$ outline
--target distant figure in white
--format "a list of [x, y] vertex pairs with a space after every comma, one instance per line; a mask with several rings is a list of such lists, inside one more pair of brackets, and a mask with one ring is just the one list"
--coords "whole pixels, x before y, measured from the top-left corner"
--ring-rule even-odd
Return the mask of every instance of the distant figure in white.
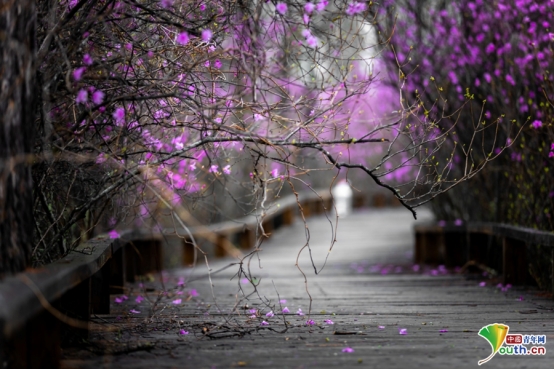
[[332, 190], [332, 195], [334, 199], [334, 202], [338, 216], [341, 217], [345, 216], [352, 212], [352, 206], [353, 192], [350, 186], [346, 180], [340, 180], [337, 184]]

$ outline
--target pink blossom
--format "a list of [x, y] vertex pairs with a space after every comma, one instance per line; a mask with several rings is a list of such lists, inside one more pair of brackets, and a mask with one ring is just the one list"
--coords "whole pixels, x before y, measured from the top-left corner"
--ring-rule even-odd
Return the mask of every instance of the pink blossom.
[[306, 26], [309, 23], [310, 19], [308, 15], [307, 14], [303, 14], [303, 21]]
[[183, 329], [182, 328], [179, 332], [180, 335], [188, 335], [189, 333], [189, 332]]
[[486, 286], [486, 282], [483, 281], [479, 283], [480, 288], [481, 287], [485, 287]]
[[81, 79], [83, 75], [86, 70], [86, 67], [79, 67], [81, 68], [76, 68], [73, 72], [73, 78], [77, 81], [81, 80]]
[[554, 158], [554, 151], [550, 151], [548, 157], [550, 158]]
[[304, 324], [311, 326], [315, 325], [315, 321], [311, 319], [305, 322], [307, 323]]
[[201, 4], [199, 7], [200, 10], [203, 11], [206, 9], [206, 5], [205, 4]]
[[204, 66], [208, 68], [209, 66], [210, 68], [210, 61], [208, 60], [206, 60], [204, 64]]
[[276, 168], [272, 170], [271, 173], [271, 174], [273, 178], [277, 178], [279, 175], [279, 170]]
[[345, 347], [347, 348], [343, 348], [342, 351], [342, 352], [346, 353], [350, 353], [354, 352], [354, 349], [353, 349], [349, 347]]
[[84, 54], [83, 58], [83, 62], [84, 64], [89, 66], [93, 64], [93, 58], [87, 53], [88, 54]]
[[407, 333], [408, 333], [406, 328], [399, 328], [399, 334], [402, 335], [407, 335]]
[[208, 42], [211, 40], [212, 36], [213, 35], [211, 30], [209, 29], [204, 29], [202, 32], [201, 36], [203, 41]]
[[331, 320], [329, 319], [325, 319], [327, 320], [324, 320], [324, 324], [325, 323], [329, 325], [333, 325], [335, 323]]
[[108, 233], [108, 234], [110, 238], [111, 239], [115, 239], [120, 237], [120, 234], [115, 230], [113, 230]]
[[305, 314], [303, 313], [301, 308], [300, 307], [296, 313], [297, 315], [302, 316]]
[[226, 165], [223, 169], [223, 173], [229, 175], [231, 174], [231, 169], [230, 165]]
[[288, 307], [286, 307], [282, 309], [282, 312], [285, 313], [290, 313], [290, 309], [289, 311]]
[[318, 12], [322, 12], [328, 4], [328, 1], [326, 0], [322, 0], [317, 4], [316, 8]]
[[385, 329], [385, 326], [378, 326], [378, 329], [382, 330]]
[[307, 14], [311, 14], [314, 10], [315, 9], [315, 5], [313, 3], [309, 2], [304, 5], [304, 10]]
[[269, 311], [269, 312], [265, 314], [265, 316], [270, 318], [274, 316], [274, 315], [273, 311]]
[[159, 3], [162, 8], [167, 8], [173, 5], [174, 1], [175, 0], [160, 0]]
[[538, 120], [536, 120], [532, 122], [532, 126], [536, 129], [538, 129], [542, 127], [543, 126], [542, 121]]
[[124, 301], [124, 299], [120, 297], [116, 297], [114, 300], [115, 303], [120, 304]]
[[100, 153], [97, 157], [95, 162], [97, 163], [95, 164], [100, 164], [104, 163], [107, 159], [105, 154], [104, 153]]
[[[284, 304], [288, 301], [285, 299], [281, 299], [280, 301], [279, 299], [279, 303]], [[554, 147], [554, 144], [553, 145]]]
[[311, 36], [306, 39], [306, 41], [307, 45], [312, 48], [316, 48], [318, 42], [316, 37], [312, 36]]
[[349, 4], [347, 9], [346, 12], [347, 15], [352, 16], [360, 13], [366, 10], [366, 4], [355, 1], [353, 1], [353, 2]]
[[263, 321], [259, 324], [262, 326], [267, 326], [270, 324], [266, 321]]
[[264, 119], [264, 116], [260, 114], [256, 114], [258, 113], [254, 114], [254, 119], [255, 121], [259, 121]]
[[181, 32], [183, 33], [179, 33], [176, 38], [176, 42], [181, 45], [186, 45], [189, 41], [190, 40], [188, 35], [187, 32]]
[[125, 122], [125, 109], [121, 107], [118, 107], [113, 114], [113, 117], [116, 122], [117, 123], [121, 123]]
[[218, 59], [217, 58], [214, 62], [214, 67], [218, 69], [220, 69], [222, 66], [222, 64], [220, 60]]
[[139, 304], [144, 300], [144, 297], [143, 297], [139, 295], [139, 296], [136, 297], [135, 301], [138, 305]]
[[209, 171], [211, 173], [217, 173], [219, 168], [218, 167], [217, 165], [211, 165]]
[[172, 304], [177, 305], [181, 304], [182, 300], [183, 299], [176, 299], [172, 301]]
[[199, 296], [199, 295], [196, 289], [192, 289], [189, 291], [189, 295], [192, 297], [196, 297]]
[[84, 89], [82, 89], [78, 91], [76, 99], [75, 98], [76, 103], [80, 104], [84, 104], [87, 103], [88, 99], [88, 92]]
[[103, 103], [104, 98], [105, 94], [100, 90], [96, 90], [92, 95], [92, 101], [95, 105], [99, 105]]
[[140, 311], [133, 309], [132, 308], [129, 312], [132, 314], [140, 314]]
[[275, 7], [276, 7], [276, 11], [283, 15], [287, 12], [287, 5], [285, 3], [279, 2], [281, 3], [277, 3]]

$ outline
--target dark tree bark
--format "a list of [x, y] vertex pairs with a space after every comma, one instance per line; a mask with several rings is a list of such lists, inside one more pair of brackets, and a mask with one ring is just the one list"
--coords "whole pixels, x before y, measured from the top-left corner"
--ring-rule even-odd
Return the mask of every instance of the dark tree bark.
[[33, 203], [33, 192], [31, 170], [34, 119], [36, 110], [34, 106], [35, 74], [34, 60], [35, 54], [35, 0], [1, 0], [0, 5], [0, 178], [0, 277], [23, 270], [29, 264], [32, 247], [33, 219], [32, 207]]

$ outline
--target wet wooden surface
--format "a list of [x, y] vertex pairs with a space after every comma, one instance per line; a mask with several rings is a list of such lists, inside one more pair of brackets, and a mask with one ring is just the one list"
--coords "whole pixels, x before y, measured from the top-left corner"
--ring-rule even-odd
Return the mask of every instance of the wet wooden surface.
[[[234, 367], [273, 368], [377, 367], [382, 368], [460, 368], [477, 367], [477, 362], [491, 353], [490, 345], [476, 333], [484, 326], [495, 322], [510, 325], [510, 333], [547, 335], [546, 356], [496, 356], [484, 366], [495, 368], [552, 368], [554, 349], [554, 303], [531, 288], [512, 287], [503, 292], [495, 280], [482, 275], [467, 276], [440, 268], [413, 265], [413, 221], [409, 212], [399, 208], [366, 210], [341, 219], [334, 247], [322, 272], [316, 275], [306, 248], [300, 255], [299, 264], [308, 281], [295, 265], [298, 252], [306, 243], [306, 229], [302, 223], [279, 229], [262, 246], [263, 251], [251, 259], [248, 267], [258, 286], [256, 290], [244, 277], [234, 277], [239, 267], [234, 265], [207, 278], [205, 264], [195, 268], [170, 271], [145, 282], [129, 285], [124, 302], [116, 304], [112, 295], [112, 314], [95, 316], [90, 342], [79, 348], [63, 350], [63, 368], [230, 368]], [[331, 226], [324, 216], [309, 218], [309, 242], [316, 267], [321, 267], [328, 253], [332, 237]], [[237, 260], [223, 259], [209, 262], [213, 272], [219, 270]], [[430, 214], [420, 210], [422, 221], [430, 218]], [[146, 298], [139, 304], [135, 300], [138, 295]], [[309, 294], [313, 300], [309, 317]], [[287, 314], [280, 313], [285, 306], [291, 311]], [[347, 347], [355, 350], [351, 353], [341, 352]], [[180, 277], [188, 282], [183, 286], [179, 285]], [[333, 325], [326, 324], [324, 320], [333, 320]], [[306, 315], [296, 315], [300, 308]], [[272, 310], [276, 316], [265, 317]], [[408, 334], [398, 334], [404, 328]], [[310, 318], [314, 325], [305, 324]], [[179, 334], [182, 329], [189, 334]]]

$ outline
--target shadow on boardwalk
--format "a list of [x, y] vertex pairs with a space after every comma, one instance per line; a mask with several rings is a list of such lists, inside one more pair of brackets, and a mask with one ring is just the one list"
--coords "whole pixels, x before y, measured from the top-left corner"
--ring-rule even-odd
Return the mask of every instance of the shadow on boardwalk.
[[[211, 276], [213, 291], [208, 278], [200, 278], [185, 286], [179, 286], [179, 278], [191, 276], [191, 270], [182, 269], [163, 276], [167, 294], [156, 301], [161, 281], [145, 282], [142, 289], [137, 285], [129, 286], [128, 300], [112, 306], [113, 315], [96, 317], [89, 348], [64, 351], [63, 367], [68, 368], [227, 368], [235, 367], [274, 368], [377, 367], [381, 368], [446, 367], [458, 368], [477, 367], [477, 361], [490, 355], [491, 347], [477, 332], [484, 326], [495, 322], [510, 325], [510, 333], [546, 335], [546, 356], [496, 356], [485, 365], [492, 368], [551, 368], [554, 351], [553, 303], [530, 289], [512, 288], [503, 293], [492, 280], [484, 287], [478, 286], [483, 279], [471, 279], [440, 269], [432, 271], [411, 265], [413, 244], [412, 221], [408, 212], [401, 209], [386, 209], [360, 212], [341, 220], [335, 245], [323, 273], [315, 275], [306, 249], [301, 255], [299, 265], [308, 277], [308, 285], [295, 265], [297, 253], [305, 243], [305, 227], [300, 223], [279, 230], [263, 245], [259, 260], [255, 255], [250, 264], [251, 274], [260, 282], [257, 294], [251, 294], [254, 288], [242, 278], [232, 278], [238, 268], [234, 266]], [[309, 219], [310, 243], [315, 264], [319, 268], [327, 255], [332, 235], [330, 225], [323, 216]], [[211, 263], [212, 270], [219, 270], [234, 261], [226, 259]], [[201, 264], [191, 277], [203, 275], [207, 268]], [[306, 286], [313, 299], [311, 314], [308, 318], [309, 302]], [[429, 213], [421, 211], [421, 219], [429, 219]], [[291, 312], [285, 315], [280, 312], [285, 306]], [[136, 303], [137, 295], [147, 298]], [[246, 300], [238, 289], [250, 296]], [[306, 315], [296, 315], [300, 308]], [[276, 314], [272, 317], [265, 316], [270, 311]], [[348, 346], [353, 352], [342, 352]], [[315, 325], [306, 325], [309, 318]]]

